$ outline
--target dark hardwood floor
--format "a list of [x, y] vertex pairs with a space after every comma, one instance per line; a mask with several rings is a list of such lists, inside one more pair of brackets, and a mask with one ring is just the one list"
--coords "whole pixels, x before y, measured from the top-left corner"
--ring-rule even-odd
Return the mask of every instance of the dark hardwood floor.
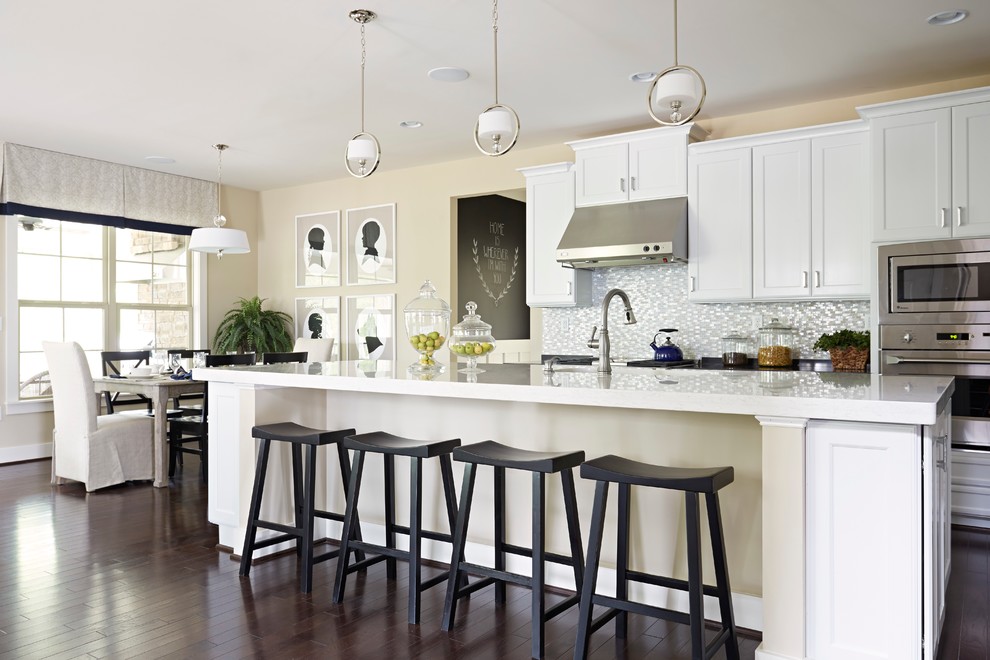
[[[456, 629], [449, 633], [439, 631], [443, 597], [442, 586], [424, 594], [421, 626], [407, 625], [404, 570], [396, 582], [388, 583], [383, 563], [351, 578], [343, 605], [330, 603], [334, 561], [316, 566], [313, 594], [298, 594], [293, 556], [256, 564], [249, 579], [238, 578], [238, 564], [216, 549], [216, 530], [206, 522], [206, 487], [200, 482], [197, 458], [188, 456], [183, 472], [168, 489], [154, 489], [148, 484], [128, 484], [87, 494], [79, 483], [51, 488], [47, 460], [0, 467], [0, 658], [319, 658], [524, 659], [529, 657], [529, 597], [525, 589], [509, 586], [509, 604], [496, 608], [491, 589], [483, 590], [459, 607]], [[953, 531], [953, 576], [941, 659], [987, 658], [990, 536], [971, 530]], [[629, 638], [616, 641], [609, 625], [594, 636], [592, 658], [690, 658], [686, 627], [631, 615]], [[571, 658], [577, 618], [573, 610], [549, 623], [546, 658]], [[752, 660], [760, 638], [749, 635], [742, 640], [742, 658]]]

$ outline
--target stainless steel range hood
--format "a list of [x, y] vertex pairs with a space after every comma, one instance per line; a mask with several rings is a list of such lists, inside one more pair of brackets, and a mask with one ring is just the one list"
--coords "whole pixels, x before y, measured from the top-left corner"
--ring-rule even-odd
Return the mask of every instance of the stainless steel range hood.
[[576, 208], [562, 236], [556, 253], [556, 260], [566, 267], [585, 269], [616, 266], [659, 264], [685, 262], [687, 257], [687, 197]]

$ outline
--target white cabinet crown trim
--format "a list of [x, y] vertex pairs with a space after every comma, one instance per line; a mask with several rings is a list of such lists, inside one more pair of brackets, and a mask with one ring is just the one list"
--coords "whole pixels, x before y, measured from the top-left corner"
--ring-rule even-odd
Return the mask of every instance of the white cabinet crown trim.
[[524, 175], [525, 177], [536, 176], [547, 174], [565, 173], [573, 167], [574, 162], [561, 162], [550, 164], [517, 168], [517, 171]]
[[631, 141], [660, 136], [683, 134], [691, 140], [703, 140], [708, 137], [709, 132], [696, 123], [689, 123], [681, 126], [665, 127], [660, 127], [571, 141], [564, 143], [575, 150], [627, 143]]
[[856, 108], [859, 115], [865, 119], [944, 108], [981, 102], [990, 101], [990, 87], [982, 87], [969, 90], [950, 92], [911, 99], [861, 106]]
[[689, 151], [696, 154], [701, 154], [722, 151], [726, 149], [747, 148], [769, 144], [843, 134], [863, 132], [868, 130], [869, 126], [867, 122], [861, 119], [848, 121], [790, 129], [750, 135], [718, 139], [705, 142], [692, 143], [688, 147]]

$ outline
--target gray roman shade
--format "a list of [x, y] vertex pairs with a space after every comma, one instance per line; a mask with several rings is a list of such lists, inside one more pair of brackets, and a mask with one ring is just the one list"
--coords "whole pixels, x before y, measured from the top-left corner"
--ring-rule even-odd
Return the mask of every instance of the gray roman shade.
[[210, 227], [217, 208], [217, 183], [8, 143], [3, 146], [2, 177], [0, 184], [0, 214], [40, 217], [172, 233], [189, 234], [195, 227]]

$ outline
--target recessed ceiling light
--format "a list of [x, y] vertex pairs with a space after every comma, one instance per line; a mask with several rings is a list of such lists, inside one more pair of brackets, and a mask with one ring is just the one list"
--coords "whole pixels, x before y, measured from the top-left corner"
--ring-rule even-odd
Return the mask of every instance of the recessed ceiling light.
[[634, 73], [629, 76], [629, 80], [641, 83], [652, 82], [655, 78], [658, 72], [646, 71], [644, 72], [640, 72]]
[[968, 16], [969, 12], [966, 10], [947, 10], [932, 15], [927, 18], [927, 23], [931, 25], [941, 26], [942, 25], [948, 25], [960, 22]]
[[165, 156], [146, 156], [144, 159], [152, 163], [159, 164], [172, 164], [176, 162], [173, 158]]
[[467, 79], [470, 75], [467, 70], [457, 67], [440, 67], [429, 70], [428, 77], [434, 80], [445, 82], [459, 82]]
[[422, 127], [422, 122], [415, 120], [406, 120], [399, 123], [400, 127], [413, 129]]

